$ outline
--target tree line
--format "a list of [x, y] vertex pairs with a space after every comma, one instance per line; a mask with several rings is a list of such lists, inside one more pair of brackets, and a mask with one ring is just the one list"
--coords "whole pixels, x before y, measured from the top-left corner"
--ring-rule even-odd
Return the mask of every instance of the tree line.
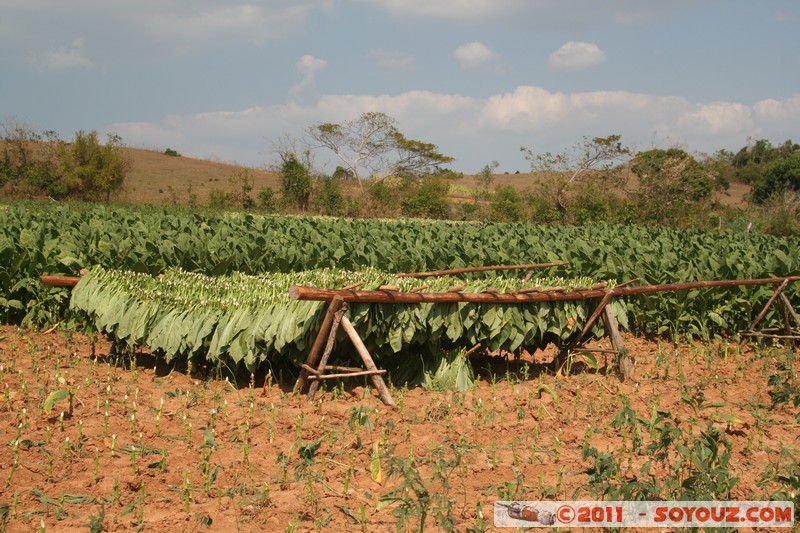
[[108, 136], [105, 143], [101, 143], [97, 131], [78, 131], [70, 141], [63, 141], [53, 130], [39, 134], [20, 124], [6, 124], [0, 142], [0, 190], [5, 196], [20, 197], [48, 197], [54, 199], [75, 199], [95, 201], [109, 201], [111, 195], [122, 188], [129, 165], [120, 149], [121, 137], [112, 134]]
[[[789, 140], [777, 146], [766, 140], [753, 140], [736, 152], [721, 150], [712, 155], [693, 155], [678, 146], [635, 151], [624, 144], [619, 134], [586, 138], [560, 153], [539, 152], [529, 146], [521, 148], [534, 176], [526, 186], [494, 185], [498, 162], [493, 162], [476, 173], [469, 197], [453, 203], [450, 195], [463, 175], [447, 168], [455, 159], [440, 152], [435, 144], [408, 138], [400, 131], [395, 119], [383, 113], [369, 112], [341, 123], [314, 123], [296, 138], [284, 137], [273, 146], [276, 155], [272, 168], [280, 177], [280, 189], [255, 191], [247, 169], [236, 170], [229, 180], [235, 192], [214, 191], [210, 198], [211, 207], [222, 207], [325, 214], [337, 216], [397, 216], [519, 222], [574, 223], [606, 222], [659, 224], [690, 227], [749, 227], [755, 219], [763, 232], [800, 234], [800, 146]], [[128, 164], [120, 151], [121, 139], [112, 134], [101, 144], [97, 132], [78, 132], [70, 142], [62, 141], [52, 132], [37, 134], [21, 126], [5, 127], [0, 162], [0, 190], [7, 196], [48, 196], [55, 199], [107, 200], [122, 188]], [[745, 183], [752, 189], [744, 209], [726, 208], [721, 201], [732, 183]], [[330, 175], [316, 167], [313, 156], [322, 152], [338, 163]]]

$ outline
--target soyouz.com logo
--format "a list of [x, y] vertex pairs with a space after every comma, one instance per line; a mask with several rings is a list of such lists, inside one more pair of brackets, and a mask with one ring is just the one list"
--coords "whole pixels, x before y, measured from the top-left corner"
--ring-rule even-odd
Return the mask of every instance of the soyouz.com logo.
[[499, 501], [494, 503], [494, 526], [500, 527], [654, 527], [674, 528], [679, 527], [774, 527], [791, 528], [795, 522], [794, 504], [789, 501], [673, 501], [669, 502], [657, 501], [634, 502], [622, 501]]

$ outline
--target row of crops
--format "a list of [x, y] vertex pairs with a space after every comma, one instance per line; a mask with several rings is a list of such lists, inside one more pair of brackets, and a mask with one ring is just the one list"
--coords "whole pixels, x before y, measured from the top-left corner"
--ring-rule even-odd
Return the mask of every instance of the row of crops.
[[[73, 289], [71, 308], [86, 315], [104, 334], [129, 347], [148, 346], [170, 360], [177, 359], [238, 371], [244, 368], [254, 372], [258, 366], [291, 363], [294, 368], [301, 362], [313, 342], [325, 311], [324, 303], [291, 300], [286, 292], [292, 284], [336, 288], [360, 282], [363, 289], [372, 290], [388, 283], [406, 291], [420, 285], [418, 280], [397, 277], [371, 267], [354, 272], [337, 269], [321, 269], [297, 273], [251, 276], [239, 273], [216, 278], [172, 268], [159, 277], [96, 267]], [[565, 301], [511, 306], [466, 303], [409, 305], [352, 305], [348, 313], [366, 345], [383, 366], [405, 367], [407, 373], [436, 365], [442, 353], [480, 343], [493, 351], [538, 350], [552, 343], [560, 343], [580, 332], [593, 306], [588, 301]], [[489, 288], [504, 291], [535, 287], [589, 288], [597, 281], [593, 279], [536, 278], [525, 282], [517, 278], [493, 275], [465, 282], [465, 292], [480, 292]], [[425, 291], [442, 292], [460, 282], [458, 278], [441, 277], [427, 281]], [[624, 306], [615, 303], [612, 307], [620, 324], [626, 325]], [[417, 381], [421, 374], [403, 376], [393, 372], [394, 380]], [[410, 359], [422, 359], [422, 364], [394, 365]], [[598, 324], [594, 333], [602, 335], [602, 326]]]
[[[452, 223], [393, 220], [357, 220], [305, 217], [265, 217], [248, 214], [218, 214], [158, 208], [139, 208], [84, 204], [11, 203], [0, 207], [0, 319], [12, 323], [44, 324], [69, 319], [68, 290], [44, 288], [38, 281], [39, 274], [74, 274], [93, 265], [154, 275], [176, 268], [209, 275], [283, 273], [334, 267], [354, 271], [370, 266], [394, 273], [485, 265], [569, 261], [570, 265], [541, 271], [540, 276], [589, 277], [620, 282], [635, 278], [649, 284], [710, 279], [736, 279], [785, 276], [800, 273], [800, 239], [771, 237], [753, 233], [711, 233], [652, 227], [602, 225], [582, 226], [550, 226], [523, 224]], [[629, 298], [626, 302], [630, 328], [639, 333], [707, 335], [732, 332], [745, 328], [762, 307], [771, 292], [771, 287], [696, 290]], [[794, 284], [787, 292], [794, 305], [800, 304], [800, 284]]]

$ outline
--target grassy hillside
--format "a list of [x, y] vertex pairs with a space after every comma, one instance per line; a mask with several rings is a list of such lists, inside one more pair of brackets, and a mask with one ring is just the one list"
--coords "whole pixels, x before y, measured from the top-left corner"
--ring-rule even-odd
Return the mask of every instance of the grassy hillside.
[[[175, 193], [184, 203], [191, 194], [196, 194], [199, 204], [207, 204], [209, 192], [215, 189], [230, 192], [234, 190], [234, 185], [229, 182], [229, 178], [242, 168], [235, 165], [180, 156], [170, 156], [158, 152], [140, 149], [124, 148], [124, 152], [131, 165], [120, 200], [138, 204], [161, 204], [170, 202], [171, 196]], [[248, 169], [253, 180], [254, 192], [266, 187], [279, 190], [278, 177], [272, 172], [256, 169]]]
[[[168, 156], [160, 152], [131, 148], [123, 148], [131, 164], [124, 190], [119, 199], [136, 204], [161, 204], [170, 203], [175, 195], [180, 203], [187, 203], [190, 194], [196, 194], [198, 204], [207, 204], [210, 191], [234, 192], [236, 188], [228, 179], [244, 168], [231, 164], [185, 157]], [[520, 191], [530, 186], [538, 179], [534, 173], [500, 174], [495, 176], [493, 186], [509, 185]], [[279, 177], [273, 172], [262, 169], [247, 168], [253, 181], [253, 193], [269, 186], [277, 192], [280, 188]], [[477, 187], [476, 178], [471, 175], [467, 175], [451, 184], [451, 198], [456, 201], [469, 201]], [[750, 186], [734, 182], [722, 199], [723, 205], [744, 206], [744, 195], [749, 192]]]

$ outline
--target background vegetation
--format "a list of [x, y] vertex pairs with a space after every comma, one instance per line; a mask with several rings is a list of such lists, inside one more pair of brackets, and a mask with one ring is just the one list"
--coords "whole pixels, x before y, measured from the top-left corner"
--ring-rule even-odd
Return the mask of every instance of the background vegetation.
[[[123, 148], [121, 138], [112, 135], [102, 144], [96, 132], [79, 132], [69, 141], [60, 140], [53, 132], [38, 133], [18, 124], [6, 124], [0, 146], [0, 195], [9, 198], [41, 198], [164, 204], [277, 213], [364, 217], [405, 217], [479, 221], [581, 224], [601, 222], [737, 231], [755, 231], [777, 235], [800, 235], [800, 146], [789, 140], [777, 146], [766, 140], [753, 140], [736, 152], [721, 150], [712, 155], [691, 153], [682, 147], [658, 148], [636, 152], [625, 146], [619, 134], [585, 139], [559, 154], [539, 153], [533, 148], [521, 148], [530, 164], [530, 172], [512, 175], [495, 175], [498, 163], [492, 162], [469, 177], [446, 168], [454, 159], [439, 152], [436, 145], [404, 137], [392, 118], [380, 113], [368, 113], [340, 124], [316, 124], [301, 139], [282, 139], [274, 148], [276, 160], [266, 171], [185, 158], [169, 147], [157, 153]], [[317, 169], [313, 155], [325, 152], [342, 163], [329, 175]]]

